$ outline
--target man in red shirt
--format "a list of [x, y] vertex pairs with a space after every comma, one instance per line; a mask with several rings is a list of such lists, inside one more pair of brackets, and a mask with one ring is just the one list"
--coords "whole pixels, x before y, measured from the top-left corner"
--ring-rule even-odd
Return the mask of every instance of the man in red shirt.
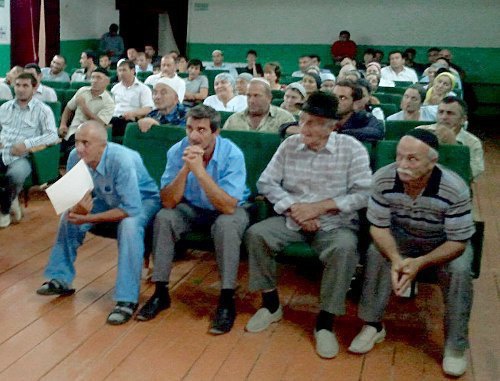
[[350, 40], [350, 33], [345, 30], [340, 32], [339, 36], [339, 40], [334, 43], [331, 48], [331, 52], [332, 58], [334, 62], [339, 63], [343, 58], [348, 57], [355, 60], [356, 54], [357, 46], [355, 42]]

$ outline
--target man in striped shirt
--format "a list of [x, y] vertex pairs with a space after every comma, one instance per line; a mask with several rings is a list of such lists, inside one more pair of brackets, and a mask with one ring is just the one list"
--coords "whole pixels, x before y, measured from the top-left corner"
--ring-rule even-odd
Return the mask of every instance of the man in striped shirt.
[[392, 290], [397, 295], [402, 295], [420, 271], [431, 267], [436, 271], [445, 301], [445, 343], [443, 369], [447, 375], [460, 376], [465, 372], [467, 365], [465, 351], [468, 346], [468, 324], [472, 302], [472, 288], [471, 265], [473, 255], [469, 240], [475, 231], [471, 211], [472, 207], [469, 188], [457, 174], [436, 164], [438, 157], [438, 139], [431, 132], [420, 129], [414, 129], [401, 139], [397, 147], [396, 162], [380, 169], [374, 176], [374, 189], [368, 204], [367, 217], [372, 225], [370, 231], [374, 242], [368, 250], [365, 277], [358, 315], [365, 323], [361, 331], [354, 339], [349, 349], [353, 353], [365, 353], [371, 350], [375, 344], [383, 341], [386, 333], [381, 321]]
[[338, 101], [333, 95], [316, 91], [308, 99], [303, 107], [299, 123], [300, 133], [286, 139], [280, 146], [257, 183], [258, 190], [273, 204], [278, 216], [272, 217], [254, 225], [247, 231], [246, 243], [249, 254], [250, 274], [250, 290], [262, 290], [263, 305], [247, 323], [246, 330], [250, 332], [260, 332], [281, 319], [283, 314], [276, 286], [276, 263], [274, 258], [291, 242], [309, 242], [324, 265], [320, 295], [320, 310], [314, 332], [317, 354], [324, 358], [334, 358], [340, 350], [333, 329], [333, 316], [345, 314], [345, 297], [359, 259], [357, 249], [358, 211], [367, 205], [371, 183], [371, 173], [368, 154], [364, 146], [353, 137], [335, 132]]
[[1, 177], [0, 182], [0, 227], [4, 228], [10, 225], [11, 218], [9, 213], [13, 213], [14, 220], [19, 221], [22, 215], [17, 196], [22, 189], [24, 182], [31, 172], [31, 165], [26, 157], [31, 150], [38, 146], [53, 144], [58, 141], [58, 137], [53, 112], [46, 104], [32, 97], [38, 80], [30, 73], [21, 73], [15, 81], [15, 99], [4, 103], [0, 108], [0, 173]]

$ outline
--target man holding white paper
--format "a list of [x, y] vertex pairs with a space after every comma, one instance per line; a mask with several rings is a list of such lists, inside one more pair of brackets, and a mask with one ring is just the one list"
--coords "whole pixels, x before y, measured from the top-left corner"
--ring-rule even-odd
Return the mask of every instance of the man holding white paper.
[[123, 146], [113, 143], [108, 143], [106, 129], [95, 121], [87, 121], [77, 129], [75, 141], [76, 147], [70, 154], [67, 166], [69, 170], [76, 165], [80, 157], [84, 161], [90, 172], [94, 185], [92, 193], [88, 192], [77, 204], [62, 215], [56, 240], [44, 275], [48, 280], [36, 292], [42, 295], [71, 295], [75, 291], [72, 287], [72, 282], [75, 276], [74, 262], [77, 254], [77, 249], [83, 242], [86, 233], [93, 227], [108, 223], [116, 223], [119, 255], [117, 276], [114, 298], [117, 304], [108, 317], [107, 322], [113, 325], [126, 323], [131, 317], [136, 309], [139, 295], [141, 270], [144, 251], [144, 236], [146, 227], [160, 209], [160, 200], [157, 185], [148, 173], [138, 153]]

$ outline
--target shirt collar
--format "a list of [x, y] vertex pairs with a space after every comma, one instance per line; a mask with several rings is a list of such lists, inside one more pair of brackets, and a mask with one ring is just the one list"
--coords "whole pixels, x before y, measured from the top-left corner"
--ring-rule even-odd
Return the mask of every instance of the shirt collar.
[[[441, 169], [436, 165], [435, 165], [432, 171], [431, 175], [427, 184], [423, 192], [422, 191], [422, 196], [434, 196], [438, 194], [439, 190], [439, 186], [441, 181], [442, 173]], [[396, 176], [394, 185], [393, 192], [398, 193], [404, 193], [404, 184], [400, 179], [396, 170]]]
[[[334, 153], [334, 147], [337, 133], [335, 132], [331, 132], [329, 136], [328, 140], [325, 146], [322, 150], [318, 152], [325, 150], [329, 151], [330, 153]], [[311, 150], [302, 142], [302, 138], [300, 142], [296, 147], [296, 151], [303, 151], [308, 150], [312, 152], [317, 152]]]
[[106, 173], [106, 163], [107, 155], [109, 144], [106, 144], [106, 146], [101, 157], [98, 165], [95, 170], [98, 173], [105, 177]]

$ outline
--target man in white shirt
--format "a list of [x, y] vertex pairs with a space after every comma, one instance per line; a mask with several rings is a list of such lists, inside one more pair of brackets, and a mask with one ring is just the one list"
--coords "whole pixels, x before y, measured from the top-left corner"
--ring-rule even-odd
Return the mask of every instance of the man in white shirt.
[[401, 51], [393, 51], [389, 53], [389, 60], [390, 66], [385, 67], [381, 69], [381, 78], [394, 81], [408, 81], [414, 83], [418, 82], [418, 78], [416, 72], [412, 69], [405, 66], [405, 61], [402, 55]]
[[44, 80], [62, 82], [69, 82], [70, 80], [69, 74], [64, 70], [66, 67], [66, 60], [64, 56], [60, 55], [55, 55], [50, 63], [50, 67], [46, 67], [41, 69], [42, 75], [42, 79]]
[[214, 50], [212, 53], [212, 64], [208, 64], [205, 66], [205, 70], [228, 70], [235, 80], [238, 75], [238, 74], [235, 68], [231, 65], [223, 62], [224, 60], [224, 55], [222, 51], [220, 50]]
[[113, 130], [113, 136], [123, 136], [125, 131], [126, 126], [129, 122], [133, 122], [143, 117], [153, 110], [154, 106], [151, 89], [146, 85], [139, 81], [135, 76], [135, 64], [129, 60], [122, 60], [118, 66], [118, 76], [121, 81], [114, 86], [111, 91], [114, 98], [115, 104], [115, 108], [111, 122]]
[[300, 70], [293, 72], [292, 75], [294, 77], [298, 77], [302, 78], [307, 70], [311, 65], [311, 57], [308, 55], [303, 55], [299, 57], [298, 65]]
[[96, 54], [92, 51], [85, 51], [81, 53], [80, 64], [81, 68], [77, 70], [73, 73], [71, 77], [71, 81], [74, 82], [90, 81], [92, 72], [97, 68], [96, 64], [97, 60]]
[[135, 66], [136, 73], [145, 72], [152, 72], [153, 70], [153, 66], [151, 63], [150, 59], [145, 56], [147, 55], [143, 52], [139, 52], [137, 55], [137, 63]]
[[174, 82], [175, 82], [178, 89], [178, 93], [179, 103], [182, 103], [184, 99], [185, 89], [186, 85], [184, 80], [177, 75], [176, 70], [176, 66], [175, 59], [169, 55], [164, 55], [161, 60], [161, 72], [150, 76], [145, 80], [144, 84], [154, 87], [158, 80], [163, 77], [170, 78]]
[[401, 111], [387, 117], [387, 121], [403, 121], [407, 120], [409, 121], [413, 120], [420, 121], [436, 121], [437, 110], [435, 106], [422, 106], [423, 101], [425, 98], [425, 89], [420, 85], [416, 84], [407, 88], [400, 103]]
[[57, 102], [57, 95], [54, 89], [47, 86], [45, 86], [41, 83], [42, 77], [42, 73], [40, 67], [34, 63], [29, 63], [24, 68], [24, 72], [32, 74], [36, 78], [37, 82], [37, 86], [35, 87], [35, 91], [33, 97], [41, 101], [46, 102]]

